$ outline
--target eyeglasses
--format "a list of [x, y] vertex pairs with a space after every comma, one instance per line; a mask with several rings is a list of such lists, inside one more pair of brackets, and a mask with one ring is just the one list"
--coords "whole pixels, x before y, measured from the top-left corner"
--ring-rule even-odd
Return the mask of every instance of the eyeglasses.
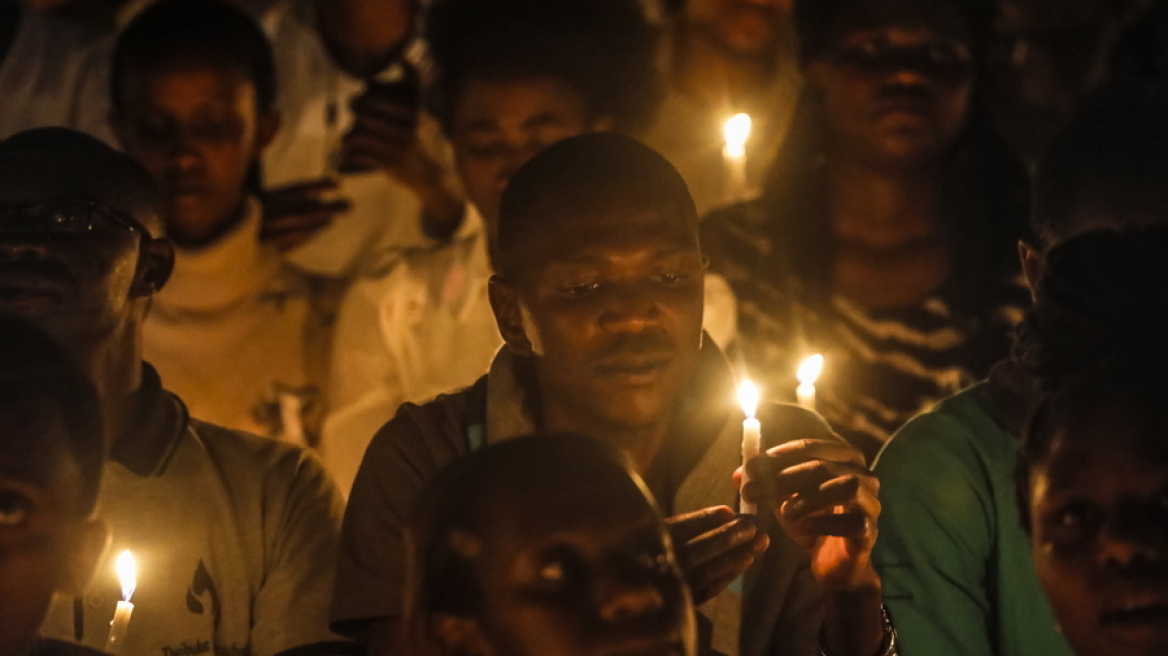
[[151, 237], [150, 233], [140, 222], [112, 207], [96, 201], [74, 198], [53, 198], [26, 205], [14, 206], [0, 206], [0, 233], [75, 235], [91, 232], [103, 221], [146, 238]]

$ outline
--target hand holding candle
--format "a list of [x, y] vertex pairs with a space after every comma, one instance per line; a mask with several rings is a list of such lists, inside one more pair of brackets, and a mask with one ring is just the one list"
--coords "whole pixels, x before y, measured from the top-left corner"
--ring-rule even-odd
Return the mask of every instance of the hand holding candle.
[[116, 559], [115, 566], [122, 589], [123, 600], [118, 602], [115, 614], [111, 624], [110, 632], [105, 650], [108, 654], [119, 654], [127, 634], [128, 626], [134, 606], [129, 602], [135, 590], [137, 574], [135, 561], [130, 551], [125, 549]]
[[823, 369], [824, 363], [824, 357], [820, 354], [816, 354], [803, 361], [797, 372], [797, 379], [799, 383], [797, 390], [797, 401], [799, 406], [809, 410], [816, 410], [816, 391], [815, 384]]
[[727, 203], [733, 203], [744, 200], [747, 195], [746, 142], [751, 132], [752, 124], [750, 116], [744, 113], [739, 113], [725, 122], [723, 129], [724, 143], [723, 156], [726, 168], [726, 185]]
[[[745, 467], [749, 460], [759, 455], [761, 436], [761, 423], [755, 416], [759, 400], [759, 392], [756, 386], [749, 381], [744, 381], [738, 389], [738, 398], [746, 417], [743, 423], [742, 462], [743, 468], [742, 485], [746, 484], [748, 480]], [[740, 500], [740, 514], [757, 514], [757, 505]]]

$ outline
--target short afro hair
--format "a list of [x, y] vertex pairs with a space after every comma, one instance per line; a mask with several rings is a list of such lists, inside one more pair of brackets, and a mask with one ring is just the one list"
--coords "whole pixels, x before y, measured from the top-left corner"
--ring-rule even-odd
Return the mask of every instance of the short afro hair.
[[111, 105], [120, 109], [124, 101], [123, 86], [129, 71], [161, 71], [203, 64], [216, 70], [233, 70], [243, 73], [255, 87], [257, 111], [263, 114], [272, 111], [276, 98], [276, 75], [274, 57], [269, 41], [259, 25], [246, 13], [233, 3], [222, 0], [160, 0], [137, 15], [119, 36], [114, 51], [110, 77]]
[[1168, 204], [1168, 103], [1158, 96], [1127, 86], [1103, 89], [1087, 101], [1073, 120], [1048, 143], [1039, 160], [1033, 183], [1033, 210], [1031, 220], [1033, 232], [1040, 240], [1049, 245], [1079, 232], [1079, 222], [1086, 218], [1120, 228], [1129, 225], [1155, 222]]
[[548, 147], [523, 165], [510, 180], [501, 198], [497, 242], [492, 250], [495, 269], [502, 277], [513, 277], [521, 270], [525, 243], [536, 227], [547, 222], [549, 217], [561, 216], [568, 212], [575, 216], [588, 216], [619, 209], [636, 208], [669, 209], [692, 223], [697, 234], [697, 214], [693, 199], [683, 178], [664, 156], [633, 138], [618, 134], [601, 132], [570, 137]]
[[425, 36], [434, 65], [434, 80], [429, 96], [431, 110], [448, 129], [458, 95], [470, 79], [554, 78], [578, 92], [595, 117], [613, 116], [617, 128], [631, 133], [649, 127], [665, 89], [656, 62], [657, 31], [649, 22], [638, 0], [433, 0], [425, 20]]

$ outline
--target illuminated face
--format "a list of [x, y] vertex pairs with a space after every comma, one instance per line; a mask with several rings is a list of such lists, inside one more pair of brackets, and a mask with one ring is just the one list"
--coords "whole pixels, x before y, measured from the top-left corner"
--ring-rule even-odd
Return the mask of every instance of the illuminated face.
[[255, 87], [241, 72], [195, 66], [167, 71], [133, 70], [124, 75], [122, 110], [113, 121], [125, 148], [149, 170], [167, 199], [167, 233], [178, 243], [196, 245], [208, 243], [233, 224], [243, 206], [248, 173], [276, 132], [276, 118], [257, 116]]
[[582, 656], [621, 655], [692, 656], [695, 644], [692, 604], [660, 520], [644, 496], [626, 479], [619, 481], [601, 475], [592, 487], [566, 489], [562, 486], [540, 494], [508, 499], [492, 519], [491, 533], [484, 545], [483, 589], [486, 606], [478, 622], [488, 653], [494, 656]]
[[1032, 527], [1032, 543], [1037, 571], [1066, 637], [1080, 656], [1148, 656], [1168, 654], [1168, 452], [1162, 444], [1168, 436], [1158, 433], [1144, 411], [1127, 402], [1100, 402], [1057, 423], [1049, 455], [1032, 471], [1029, 501]]
[[687, 0], [685, 7], [686, 21], [704, 32], [729, 51], [744, 57], [756, 57], [774, 54], [781, 38], [790, 13], [793, 0]]
[[473, 79], [462, 88], [455, 104], [450, 134], [459, 173], [470, 200], [491, 226], [497, 225], [498, 209], [503, 190], [512, 175], [526, 162], [545, 148], [563, 139], [597, 129], [600, 125], [592, 119], [583, 97], [563, 83], [551, 78], [537, 77], [499, 80]]
[[70, 456], [60, 452], [67, 439], [64, 425], [57, 412], [46, 403], [43, 407], [31, 407], [15, 412], [11, 409], [0, 409], [0, 656], [21, 656], [28, 653], [55, 592], [68, 592], [83, 555], [85, 521], [78, 517], [77, 506], [80, 495], [79, 472]]
[[867, 161], [890, 166], [918, 165], [935, 161], [950, 151], [966, 127], [972, 97], [974, 74], [969, 38], [954, 9], [912, 23], [890, 18], [887, 24], [868, 24], [841, 32], [825, 54], [809, 63], [805, 74], [821, 101], [829, 136], [835, 149]]
[[[524, 270], [515, 282], [517, 308], [511, 313], [521, 317], [547, 414], [568, 418], [579, 426], [606, 427], [617, 431], [649, 427], [670, 421], [698, 366], [703, 308], [703, 267], [695, 222], [677, 210], [632, 208], [595, 215], [568, 218], [552, 217], [525, 244]], [[634, 445], [616, 444], [623, 449]]]

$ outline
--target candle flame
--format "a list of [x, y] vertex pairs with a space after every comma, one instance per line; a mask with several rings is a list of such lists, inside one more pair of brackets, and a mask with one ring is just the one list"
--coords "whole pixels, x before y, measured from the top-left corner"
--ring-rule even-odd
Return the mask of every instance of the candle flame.
[[124, 550], [117, 558], [115, 562], [115, 567], [121, 586], [124, 601], [129, 602], [136, 588], [137, 571], [136, 562], [129, 550]]
[[821, 373], [824, 365], [824, 357], [820, 354], [816, 354], [805, 359], [799, 367], [797, 373], [797, 379], [801, 385], [814, 385]]
[[725, 152], [728, 157], [740, 158], [745, 156], [745, 144], [751, 132], [752, 122], [749, 114], [739, 113], [726, 121], [723, 128], [725, 143]]
[[738, 390], [738, 399], [746, 416], [750, 418], [755, 417], [760, 395], [758, 388], [751, 381], [747, 380], [742, 382]]

